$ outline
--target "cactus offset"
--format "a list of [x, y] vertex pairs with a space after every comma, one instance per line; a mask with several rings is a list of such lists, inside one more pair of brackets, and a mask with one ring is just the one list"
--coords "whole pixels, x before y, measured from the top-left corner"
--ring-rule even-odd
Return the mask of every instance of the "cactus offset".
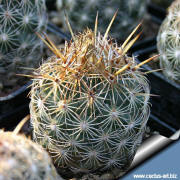
[[10, 180], [14, 179], [19, 180], [62, 180], [56, 172], [55, 168], [52, 163], [50, 157], [49, 157], [47, 152], [46, 152], [38, 145], [29, 140], [22, 136], [14, 134], [13, 132], [6, 132], [0, 131], [0, 179], [3, 180]]
[[163, 70], [164, 75], [169, 79], [170, 79], [176, 82], [180, 83], [180, 12], [180, 1], [178, 0], [172, 3], [168, 10], [168, 14], [161, 26], [157, 37], [157, 47], [160, 54], [160, 66]]
[[[61, 19], [64, 19], [64, 11], [65, 9], [70, 19], [70, 21], [75, 30], [80, 31], [86, 27], [93, 28], [93, 23], [97, 12], [98, 10], [99, 16], [99, 27], [100, 31], [104, 33], [108, 24], [116, 10], [118, 9], [118, 12], [117, 17], [111, 29], [112, 31], [112, 36], [123, 41], [137, 25], [137, 21], [138, 22], [143, 19], [144, 14], [146, 10], [146, 1], [142, 0], [90, 0], [86, 1], [82, 0], [57, 0], [56, 3], [57, 8], [59, 12]], [[67, 27], [64, 20], [64, 25], [65, 29]]]
[[[148, 104], [149, 94], [149, 87], [146, 79], [139, 69], [141, 65], [137, 65], [133, 57], [128, 57], [126, 53], [139, 36], [139, 34], [129, 42], [130, 38], [139, 27], [139, 25], [120, 48], [108, 35], [110, 25], [103, 37], [97, 30], [97, 18], [94, 31], [88, 29], [77, 35], [72, 34], [73, 41], [69, 42], [65, 42], [65, 47], [59, 50], [48, 38], [44, 41], [55, 54], [55, 56], [51, 57], [36, 71], [32, 85], [30, 109], [31, 115], [31, 121], [33, 128], [33, 139], [47, 149], [53, 158], [55, 163], [59, 168], [61, 175], [69, 178], [75, 176], [75, 174], [80, 176], [86, 173], [102, 174], [106, 172], [110, 173], [114, 178], [119, 176], [120, 170], [126, 169], [130, 164], [138, 147], [141, 142], [142, 136], [149, 114], [149, 108]], [[114, 21], [114, 16], [110, 24]]]
[[2, 79], [0, 78], [0, 83], [4, 84], [10, 81], [14, 78], [15, 74], [22, 73], [27, 74], [29, 71], [22, 69], [25, 67], [32, 68], [37, 67], [41, 59], [42, 51], [42, 43], [36, 35], [35, 32], [44, 32], [46, 28], [47, 20], [46, 13], [46, 9], [44, 0], [1, 0], [0, 3], [0, 77], [3, 77]]

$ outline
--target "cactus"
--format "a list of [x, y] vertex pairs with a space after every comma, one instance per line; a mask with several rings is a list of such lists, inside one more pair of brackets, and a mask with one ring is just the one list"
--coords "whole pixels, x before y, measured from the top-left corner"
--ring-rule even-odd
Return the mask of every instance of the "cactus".
[[37, 67], [41, 59], [42, 51], [42, 43], [36, 35], [35, 32], [41, 32], [45, 31], [47, 22], [46, 9], [44, 0], [1, 0], [0, 3], [0, 77], [3, 77], [2, 79], [0, 78], [0, 84], [4, 84], [6, 87], [6, 82], [13, 81], [17, 81], [14, 78], [15, 74], [21, 73], [22, 74], [27, 74], [28, 70], [22, 69], [25, 67], [32, 68]]
[[13, 132], [8, 132], [0, 131], [0, 179], [3, 180], [10, 180], [14, 179], [19, 180], [62, 180], [56, 171], [47, 152], [46, 152], [38, 145], [23, 136], [14, 134]]
[[[112, 32], [111, 36], [117, 39], [119, 39], [123, 41], [126, 39], [123, 38], [127, 37], [137, 24], [137, 22], [143, 19], [144, 14], [146, 10], [146, 5], [147, 1], [141, 0], [90, 0], [86, 1], [82, 0], [57, 0], [56, 2], [56, 6], [59, 12], [61, 19], [65, 18], [64, 17], [64, 10], [66, 11], [70, 19], [70, 21], [74, 30], [80, 31], [86, 27], [93, 28], [93, 24], [97, 11], [98, 11], [100, 19], [99, 26], [99, 30], [100, 28], [101, 32], [105, 32], [107, 26], [113, 15], [118, 8], [118, 12], [117, 17], [112, 28]], [[65, 20], [61, 23], [63, 23], [63, 25], [67, 31]]]
[[34, 141], [41, 145], [49, 151], [61, 175], [66, 178], [71, 178], [76, 175], [79, 179], [83, 174], [90, 173], [102, 175], [107, 172], [114, 179], [119, 176], [120, 171], [128, 168], [141, 141], [142, 137], [149, 114], [149, 107], [148, 103], [149, 95], [149, 86], [145, 77], [139, 70], [141, 64], [137, 65], [133, 57], [130, 57], [125, 54], [139, 36], [139, 34], [129, 42], [130, 39], [139, 26], [133, 31], [123, 45], [119, 47], [108, 34], [111, 25], [115, 17], [115, 14], [103, 37], [99, 31], [97, 34], [97, 18], [95, 25], [95, 30], [87, 29], [75, 36], [71, 30], [73, 41], [69, 42], [65, 42], [65, 48], [58, 49], [48, 37], [43, 40], [55, 54], [39, 67], [35, 72], [34, 78], [30, 95], [31, 99], [30, 107], [31, 121], [33, 129], [33, 137]]
[[168, 14], [161, 26], [157, 37], [157, 47], [160, 54], [160, 66], [163, 70], [164, 75], [169, 79], [170, 79], [178, 83], [180, 83], [180, 12], [180, 1], [178, 0], [172, 3], [172, 4], [168, 9]]

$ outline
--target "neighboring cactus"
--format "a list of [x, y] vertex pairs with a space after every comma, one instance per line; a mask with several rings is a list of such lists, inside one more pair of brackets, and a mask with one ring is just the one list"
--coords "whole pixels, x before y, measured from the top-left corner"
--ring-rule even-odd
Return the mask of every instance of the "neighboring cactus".
[[157, 47], [160, 54], [160, 66], [163, 70], [164, 75], [168, 78], [177, 82], [180, 83], [180, 1], [178, 0], [172, 3], [172, 4], [168, 9], [168, 14], [161, 26], [157, 37]]
[[3, 180], [62, 180], [56, 172], [55, 168], [52, 163], [50, 158], [48, 155], [48, 153], [43, 150], [40, 146], [36, 144], [24, 137], [20, 135], [17, 135], [12, 132], [6, 132], [0, 131], [0, 179]]
[[[112, 27], [112, 31], [111, 35], [114, 37], [123, 41], [125, 40], [125, 37], [127, 37], [137, 24], [137, 22], [138, 22], [143, 19], [145, 11], [146, 11], [146, 5], [147, 1], [143, 0], [85, 0], [57, 0], [56, 3], [57, 8], [59, 11], [61, 19], [64, 19], [64, 11], [66, 11], [70, 19], [70, 23], [71, 23], [74, 30], [80, 31], [86, 27], [93, 28], [93, 24], [97, 11], [98, 11], [100, 19], [99, 24], [99, 29], [104, 33], [108, 24], [108, 23], [111, 19], [114, 13], [118, 10], [117, 18], [116, 19], [113, 26]], [[65, 21], [64, 22], [63, 21], [65, 29], [67, 27]]]
[[41, 32], [45, 31], [47, 22], [46, 9], [44, 0], [1, 0], [0, 3], [0, 78], [0, 85], [10, 81], [17, 73], [22, 73], [27, 74], [27, 70], [23, 70], [24, 67], [33, 68], [38, 66], [41, 60], [42, 50], [42, 43], [36, 35], [35, 32]]
[[33, 128], [33, 139], [47, 149], [53, 158], [56, 165], [63, 176], [69, 178], [78, 175], [80, 176], [85, 173], [102, 174], [107, 173], [114, 179], [119, 176], [120, 170], [124, 171], [130, 164], [138, 147], [141, 142], [143, 132], [147, 122], [149, 114], [149, 108], [148, 104], [149, 94], [149, 87], [146, 79], [142, 73], [138, 70], [141, 65], [137, 65], [134, 59], [125, 54], [139, 36], [139, 35], [128, 43], [129, 39], [135, 31], [130, 35], [127, 41], [120, 47], [110, 38], [107, 37], [110, 25], [104, 36], [97, 32], [97, 22], [96, 20], [95, 32], [88, 29], [75, 36], [72, 32], [73, 41], [69, 42], [65, 42], [65, 47], [62, 49], [57, 49], [53, 43], [48, 38], [44, 41], [55, 54], [56, 56], [50, 57], [40, 68], [36, 70], [32, 86], [30, 107], [31, 121]]

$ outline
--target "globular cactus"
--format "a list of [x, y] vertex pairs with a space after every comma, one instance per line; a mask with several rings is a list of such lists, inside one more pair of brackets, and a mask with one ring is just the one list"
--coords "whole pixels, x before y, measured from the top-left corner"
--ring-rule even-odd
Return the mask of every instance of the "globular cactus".
[[38, 145], [23, 136], [14, 134], [13, 132], [8, 132], [0, 131], [0, 179], [3, 180], [62, 180], [62, 179], [57, 173], [47, 152], [46, 152]]
[[[70, 21], [75, 30], [80, 31], [86, 27], [93, 28], [93, 24], [97, 11], [98, 11], [100, 19], [99, 22], [99, 28], [101, 32], [105, 32], [106, 28], [114, 13], [115, 13], [117, 9], [118, 11], [117, 17], [111, 29], [112, 30], [112, 34], [111, 35], [117, 39], [124, 41], [125, 39], [135, 27], [139, 21], [143, 19], [144, 14], [146, 10], [146, 7], [147, 1], [141, 0], [90, 0], [86, 1], [82, 0], [57, 0], [56, 2], [56, 6], [59, 11], [61, 19], [65, 18], [64, 17], [64, 11], [66, 11], [70, 19]], [[65, 24], [63, 25], [66, 29], [66, 24], [64, 19], [63, 23]]]
[[180, 83], [180, 12], [180, 1], [178, 0], [172, 3], [172, 4], [168, 9], [168, 14], [161, 26], [157, 37], [157, 47], [160, 54], [160, 66], [163, 70], [164, 75], [169, 79], [170, 79], [178, 83]]
[[129, 57], [126, 53], [133, 43], [139, 36], [137, 36], [129, 42], [129, 40], [134, 32], [129, 37], [120, 47], [108, 36], [109, 26], [104, 36], [97, 32], [97, 19], [94, 31], [88, 29], [77, 35], [72, 34], [73, 41], [69, 42], [65, 42], [65, 48], [58, 49], [48, 38], [44, 41], [56, 55], [51, 57], [35, 71], [34, 79], [32, 84], [30, 109], [31, 117], [31, 123], [33, 127], [33, 140], [48, 150], [52, 157], [62, 176], [69, 178], [76, 176], [80, 177], [82, 174], [91, 173], [101, 175], [108, 172], [108, 177], [114, 179], [119, 176], [120, 170], [124, 171], [130, 164], [139, 145], [149, 116], [149, 107], [148, 103], [149, 95], [149, 88], [146, 77], [138, 70], [141, 64], [137, 65], [133, 57]]
[[37, 67], [41, 59], [42, 53], [42, 43], [36, 35], [35, 32], [44, 32], [46, 29], [47, 20], [45, 2], [44, 0], [1, 0], [0, 3], [0, 78], [0, 83], [4, 84], [14, 78], [15, 74], [21, 73], [27, 74], [27, 70], [22, 69], [25, 67], [32, 68]]

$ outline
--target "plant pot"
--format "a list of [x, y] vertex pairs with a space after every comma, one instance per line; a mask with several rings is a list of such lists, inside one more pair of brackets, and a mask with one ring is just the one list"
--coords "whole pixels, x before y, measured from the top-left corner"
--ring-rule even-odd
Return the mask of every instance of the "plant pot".
[[28, 88], [31, 83], [31, 81], [28, 82], [28, 83], [23, 86], [19, 89], [4, 97], [0, 97], [0, 129], [3, 128], [7, 128], [7, 130], [9, 130], [17, 124], [19, 120], [20, 120], [28, 113], [28, 109], [27, 108], [29, 103], [29, 99], [27, 96], [29, 92], [29, 88]]
[[[31, 85], [31, 81], [30, 81], [25, 84], [25, 85], [13, 92], [4, 97], [0, 97], [0, 128], [5, 128], [8, 130], [9, 130], [13, 127], [29, 112], [28, 108], [30, 100], [28, 97], [27, 97], [30, 90], [29, 86]], [[47, 30], [52, 33], [58, 37], [62, 38], [64, 41], [64, 39], [68, 39], [70, 38], [57, 27], [54, 25], [50, 23], [48, 23], [48, 27]]]
[[[162, 73], [163, 72], [151, 72], [153, 73], [148, 73], [148, 78], [150, 82], [151, 90], [151, 94], [156, 95], [151, 97], [151, 103], [152, 105], [151, 112], [159, 118], [173, 127], [179, 127], [180, 129], [180, 115], [179, 111], [180, 107], [180, 85], [167, 79]], [[138, 44], [138, 46], [135, 46], [131, 49], [133, 54], [138, 62], [140, 62], [146, 59], [151, 56], [152, 52], [157, 54], [156, 43], [155, 38], [151, 38], [153, 39], [146, 40]], [[143, 66], [143, 67], [145, 71], [153, 71], [153, 69], [147, 64]]]
[[148, 12], [151, 16], [152, 21], [153, 21], [158, 24], [160, 25], [165, 17], [166, 15], [166, 9], [157, 5], [153, 3], [149, 3], [147, 7], [147, 10]]

